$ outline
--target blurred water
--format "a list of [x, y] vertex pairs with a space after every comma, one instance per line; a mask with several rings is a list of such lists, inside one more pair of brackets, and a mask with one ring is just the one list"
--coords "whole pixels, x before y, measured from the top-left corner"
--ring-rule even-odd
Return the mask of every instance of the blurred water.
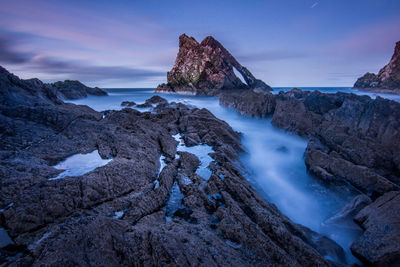
[[[269, 119], [261, 119], [244, 117], [239, 115], [234, 111], [220, 106], [216, 98], [174, 94], [158, 94], [170, 101], [180, 102], [201, 108], [207, 108], [217, 117], [227, 122], [235, 130], [243, 133], [243, 144], [248, 153], [244, 154], [241, 159], [248, 171], [245, 175], [250, 182], [259, 192], [262, 196], [277, 206], [279, 210], [295, 222], [306, 226], [333, 239], [345, 249], [349, 262], [356, 262], [349, 249], [352, 242], [360, 235], [361, 231], [355, 224], [350, 228], [344, 225], [325, 225], [324, 221], [331, 217], [342, 207], [345, 202], [355, 196], [355, 192], [341, 190], [324, 185], [316, 178], [308, 174], [305, 165], [303, 155], [307, 144], [306, 140], [295, 135], [277, 129], [272, 126]], [[104, 97], [91, 96], [73, 102], [77, 104], [85, 104], [99, 111], [110, 109], [121, 109], [120, 102], [125, 101], [133, 101], [140, 104], [155, 94], [152, 89], [106, 89], [110, 96]], [[349, 88], [318, 88], [322, 92], [333, 93], [340, 91], [366, 95], [373, 97], [380, 96], [400, 101], [400, 96], [396, 95], [368, 93], [356, 91]], [[287, 91], [292, 88], [275, 88], [274, 94], [280, 90]], [[313, 90], [317, 88], [300, 88], [304, 90]]]

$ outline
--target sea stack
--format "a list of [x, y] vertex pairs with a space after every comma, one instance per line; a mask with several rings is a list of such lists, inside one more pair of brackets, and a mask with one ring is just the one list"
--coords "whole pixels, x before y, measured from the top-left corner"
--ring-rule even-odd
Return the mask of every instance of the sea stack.
[[357, 89], [369, 91], [400, 94], [400, 41], [397, 41], [395, 48], [394, 53], [389, 63], [381, 69], [377, 75], [373, 73], [367, 73], [363, 76], [358, 79], [354, 85], [354, 88]]
[[[192, 37], [182, 34], [179, 38], [179, 51], [173, 67], [167, 74], [167, 84], [162, 84], [157, 87], [156, 92], [184, 92], [196, 94], [211, 95], [215, 95], [224, 90], [251, 89], [261, 91], [271, 91], [272, 88], [259, 79], [256, 79], [248, 69], [240, 64], [220, 43], [211, 36], [206, 37], [200, 44]], [[242, 80], [237, 76], [241, 76]]]

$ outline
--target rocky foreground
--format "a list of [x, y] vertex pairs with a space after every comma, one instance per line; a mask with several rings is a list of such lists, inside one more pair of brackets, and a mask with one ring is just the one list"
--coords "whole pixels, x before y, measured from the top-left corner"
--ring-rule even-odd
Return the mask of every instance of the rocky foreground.
[[[345, 261], [342, 249], [332, 241], [302, 226], [294, 224], [271, 204], [260, 197], [241, 174], [238, 153], [242, 152], [239, 133], [233, 131], [230, 126], [215, 117], [206, 109], [190, 109], [183, 104], [169, 103], [157, 96], [145, 102], [154, 105], [153, 112], [142, 112], [129, 108], [118, 111], [97, 112], [88, 107], [65, 103], [58, 98], [54, 89], [36, 80], [22, 80], [1, 68], [0, 79], [0, 132], [2, 141], [0, 147], [0, 263], [9, 266], [117, 266], [124, 265], [147, 266], [163, 265], [182, 266], [219, 266], [223, 265], [244, 266], [327, 266], [331, 264], [326, 258], [339, 263]], [[79, 176], [54, 179], [62, 171], [52, 166], [76, 153], [88, 153], [96, 150], [105, 159], [111, 159], [110, 163]], [[200, 163], [196, 155], [176, 150], [178, 143], [172, 136], [179, 133], [183, 136], [182, 145], [207, 144], [213, 148], [212, 176], [207, 180], [195, 173]]]
[[367, 73], [363, 76], [358, 79], [354, 85], [354, 88], [361, 90], [372, 91], [376, 92], [400, 94], [400, 41], [396, 43], [394, 53], [389, 63], [380, 70], [377, 75], [373, 73]]
[[349, 203], [341, 215], [345, 217], [350, 216], [365, 230], [362, 236], [354, 242], [351, 248], [352, 252], [367, 265], [382, 266], [395, 266], [400, 264], [400, 153], [400, 103], [378, 97], [374, 100], [369, 97], [343, 93], [329, 94], [324, 94], [317, 91], [311, 92], [304, 92], [298, 89], [294, 89], [286, 93], [280, 92], [277, 96], [267, 92], [242, 91], [220, 94], [220, 104], [233, 108], [243, 115], [262, 117], [272, 116], [272, 124], [279, 128], [296, 133], [301, 136], [308, 138], [309, 142], [305, 154], [305, 161], [309, 171], [327, 183], [359, 189], [361, 195]]
[[[200, 44], [192, 37], [182, 34], [179, 38], [179, 51], [172, 69], [167, 73], [167, 83], [158, 86], [155, 92], [181, 92], [205, 95], [214, 95], [221, 91], [240, 89], [253, 89], [261, 91], [269, 91], [273, 89], [258, 78], [257, 80], [248, 69], [240, 64], [220, 43], [211, 36], [206, 37]], [[235, 73], [236, 70], [237, 75], [242, 76], [243, 82]]]

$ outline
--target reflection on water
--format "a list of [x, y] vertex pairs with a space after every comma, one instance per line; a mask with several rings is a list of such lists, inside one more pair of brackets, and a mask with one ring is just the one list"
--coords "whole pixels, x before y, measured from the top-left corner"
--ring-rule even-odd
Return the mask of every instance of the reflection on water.
[[48, 180], [54, 180], [61, 179], [68, 176], [80, 176], [93, 170], [98, 167], [104, 166], [113, 159], [102, 159], [98, 152], [98, 150], [94, 150], [93, 152], [86, 154], [76, 154], [59, 163], [53, 167], [60, 170], [65, 170], [55, 178], [51, 178]]
[[[292, 134], [284, 132], [271, 126], [270, 119], [259, 119], [240, 116], [236, 112], [220, 106], [217, 99], [210, 97], [198, 97], [189, 95], [167, 94], [159, 94], [170, 102], [173, 101], [209, 109], [214, 115], [230, 124], [233, 129], [243, 133], [243, 144], [248, 153], [244, 154], [241, 159], [249, 172], [245, 175], [250, 182], [260, 193], [264, 197], [277, 206], [279, 210], [295, 222], [306, 226], [333, 239], [342, 246], [345, 250], [350, 262], [356, 261], [349, 251], [350, 244], [360, 235], [360, 230], [355, 224], [353, 228], [343, 225], [327, 225], [323, 223], [342, 207], [345, 202], [356, 195], [351, 192], [343, 192], [326, 186], [307, 173], [303, 155], [307, 144], [306, 140]], [[153, 89], [108, 89], [109, 97], [98, 97], [92, 96], [72, 102], [87, 105], [99, 111], [110, 109], [121, 109], [120, 102], [125, 101], [134, 101], [139, 104], [154, 95]], [[380, 95], [400, 102], [400, 96], [370, 93], [354, 91], [349, 88], [323, 88], [319, 91], [333, 93], [341, 91], [374, 96]], [[292, 88], [279, 88], [286, 91]], [[317, 88], [301, 88], [311, 90]]]

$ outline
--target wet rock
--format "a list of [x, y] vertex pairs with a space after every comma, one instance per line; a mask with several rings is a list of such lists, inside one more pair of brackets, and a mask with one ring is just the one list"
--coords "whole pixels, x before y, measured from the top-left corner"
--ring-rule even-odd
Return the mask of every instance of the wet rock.
[[296, 225], [296, 230], [300, 231], [301, 238], [309, 244], [327, 259], [336, 263], [343, 264], [347, 264], [345, 253], [342, 247], [332, 240], [313, 231], [305, 227], [300, 225]]
[[353, 219], [356, 215], [361, 210], [372, 202], [370, 198], [365, 195], [361, 194], [346, 202], [340, 210], [333, 216], [327, 220], [326, 219], [325, 224], [335, 224], [339, 222], [345, 223], [348, 222]]
[[10, 238], [6, 230], [2, 228], [0, 228], [0, 248], [3, 248], [14, 243]]
[[194, 173], [200, 164], [200, 160], [194, 155], [190, 153], [186, 152], [178, 152], [178, 153], [180, 157], [180, 168], [183, 169], [186, 174], [189, 174]]
[[354, 84], [354, 88], [362, 90], [387, 93], [395, 93], [400, 94], [400, 41], [397, 41], [395, 48], [394, 53], [389, 63], [381, 69], [377, 75], [372, 73], [367, 73], [363, 76], [357, 79], [356, 83]]
[[385, 194], [363, 209], [356, 215], [355, 220], [365, 231], [360, 238], [359, 238], [352, 244], [351, 249], [353, 253], [362, 260], [365, 264], [373, 266], [396, 266], [400, 264], [400, 215], [399, 211], [400, 207], [400, 192], [394, 191]]
[[344, 179], [363, 192], [373, 197], [379, 196], [386, 192], [399, 189], [400, 181], [398, 177], [400, 173], [398, 168], [400, 159], [396, 151], [400, 146], [400, 103], [380, 98], [373, 100], [366, 96], [358, 96], [351, 94], [340, 93], [332, 94], [323, 94], [319, 92], [303, 92], [296, 90], [286, 93], [280, 93], [276, 100], [276, 108], [273, 116], [272, 123], [279, 128], [295, 132], [310, 139], [305, 155], [306, 164], [310, 170], [320, 177], [328, 181], [338, 181]]
[[275, 109], [275, 96], [268, 92], [256, 92], [248, 90], [249, 91], [231, 92], [224, 92], [219, 95], [219, 101], [221, 105], [231, 108], [234, 108], [239, 114], [254, 117], [266, 117], [272, 115]]
[[136, 105], [136, 103], [132, 101], [122, 101], [121, 104], [121, 106], [127, 107], [131, 107], [135, 105]]
[[[35, 100], [39, 105], [28, 104], [30, 98], [42, 98], [47, 89], [37, 82], [27, 83], [27, 88], [34, 88], [32, 96], [22, 97], [17, 109], [13, 104], [15, 99], [5, 93], [1, 108], [0, 124], [9, 133], [2, 136], [0, 159], [0, 207], [5, 210], [2, 214], [2, 224], [8, 232], [16, 245], [30, 250], [19, 249], [19, 257], [7, 258], [6, 264], [23, 265], [106, 265], [110, 266], [131, 265], [201, 265], [214, 266], [223, 265], [246, 266], [274, 265], [301, 266], [307, 265], [328, 266], [327, 262], [302, 235], [295, 225], [272, 205], [258, 195], [239, 171], [240, 163], [238, 154], [244, 151], [240, 142], [241, 135], [233, 130], [228, 124], [218, 119], [206, 109], [190, 109], [184, 105], [175, 103], [167, 104], [153, 113], [143, 113], [129, 108], [118, 111], [109, 111], [105, 117], [90, 108], [51, 100], [53, 96]], [[102, 158], [114, 158], [108, 164], [80, 176], [50, 180], [60, 172], [52, 166], [77, 153], [88, 153], [97, 149]], [[213, 147], [213, 173], [207, 182], [195, 173], [199, 161], [194, 155], [181, 153], [181, 157], [175, 157], [177, 142], [171, 136], [178, 133]], [[180, 193], [177, 207], [166, 213], [172, 190], [177, 187]], [[18, 81], [12, 84], [14, 92], [28, 92], [17, 83], [25, 83], [12, 76], [6, 76]], [[161, 155], [165, 157], [166, 166], [159, 172]], [[187, 177], [191, 182], [184, 182], [183, 177]]]
[[145, 103], [152, 104], [156, 104], [167, 103], [167, 100], [157, 95], [153, 96], [151, 98], [147, 99]]
[[[237, 60], [217, 41], [211, 36], [206, 37], [200, 44], [192, 37], [182, 34], [179, 38], [179, 51], [173, 67], [167, 74], [167, 84], [162, 84], [157, 87], [156, 92], [187, 92], [197, 94], [214, 95], [222, 90], [231, 89], [256, 89], [260, 91], [267, 91], [272, 89], [262, 81], [255, 78], [248, 69], [239, 64]], [[234, 68], [243, 77], [245, 84], [235, 75]]]

